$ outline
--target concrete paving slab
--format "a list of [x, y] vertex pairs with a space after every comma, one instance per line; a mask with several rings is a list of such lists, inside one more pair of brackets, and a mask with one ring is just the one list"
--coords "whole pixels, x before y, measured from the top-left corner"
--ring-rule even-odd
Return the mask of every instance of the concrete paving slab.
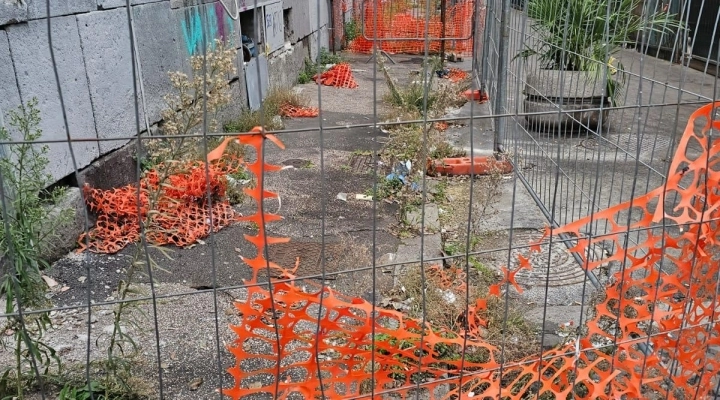
[[[406, 211], [405, 218], [407, 224], [415, 229], [423, 229], [427, 232], [439, 232], [440, 228], [438, 205], [430, 203], [418, 208], [414, 208]], [[424, 216], [423, 213], [423, 208], [424, 210]]]
[[[96, 0], [65, 0], [61, 1], [50, 1], [50, 17], [62, 16], [86, 12], [97, 10], [97, 5]], [[42, 19], [47, 18], [47, 0], [26, 0], [29, 14], [29, 19]]]
[[167, 107], [163, 97], [173, 91], [168, 72], [184, 71], [183, 58], [187, 53], [182, 42], [182, 36], [178, 36], [175, 27], [179, 25], [177, 18], [177, 11], [169, 12], [167, 2], [162, 2], [133, 7], [135, 32], [138, 45], [137, 49], [142, 71], [142, 79], [144, 87], [147, 116], [151, 125], [161, 119], [160, 112]]
[[[525, 187], [511, 175], [507, 175], [501, 182], [497, 200], [489, 207], [493, 210], [477, 222], [476, 228], [479, 232], [500, 230], [513, 228], [518, 229], [534, 229], [541, 228], [547, 225], [547, 221]], [[515, 193], [513, 198], [513, 188]]]
[[[137, 136], [135, 110], [135, 96], [133, 88], [133, 78], [126, 10], [118, 8], [112, 10], [92, 12], [76, 16], [78, 23], [92, 102], [98, 137], [102, 139], [111, 139], [116, 138], [120, 140], [104, 141], [99, 143], [99, 151], [104, 154], [125, 144], [128, 140], [118, 138]], [[140, 106], [140, 122], [145, 118]]]
[[[440, 234], [427, 234], [423, 236], [419, 236], [403, 240], [395, 253], [395, 262], [405, 264], [420, 263], [421, 259], [421, 241], [423, 248], [422, 252], [423, 256], [423, 260], [441, 257], [441, 253], [442, 243]], [[434, 264], [440, 263], [438, 261], [427, 261], [427, 263]]]
[[[40, 127], [43, 132], [42, 140], [67, 140], [63, 117], [47, 39], [47, 20], [34, 20], [24, 24], [13, 25], [6, 28], [14, 63], [17, 69], [16, 74], [21, 98], [25, 103], [37, 97], [41, 120]], [[71, 139], [96, 139], [95, 124], [90, 100], [85, 67], [77, 23], [74, 16], [52, 18], [53, 44]], [[74, 172], [68, 143], [50, 143], [48, 158], [52, 161], [48, 166], [48, 172], [56, 181]], [[77, 142], [72, 145], [78, 168], [83, 168], [99, 156], [98, 146], [97, 142]]]
[[[587, 319], [587, 310], [583, 310], [583, 306], [554, 306], [545, 308], [540, 305], [528, 310], [525, 314], [525, 318], [530, 322], [543, 327], [548, 332], [557, 330], [559, 324], [568, 323], [572, 322], [574, 326], [582, 325]], [[550, 321], [554, 321], [552, 324], [546, 324]]]

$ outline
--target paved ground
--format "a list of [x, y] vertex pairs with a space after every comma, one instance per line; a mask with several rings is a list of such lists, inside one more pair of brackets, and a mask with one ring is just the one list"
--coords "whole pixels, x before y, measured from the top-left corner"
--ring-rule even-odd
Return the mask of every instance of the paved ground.
[[[397, 251], [401, 241], [391, 234], [389, 228], [398, 222], [398, 205], [379, 201], [374, 210], [372, 201], [356, 200], [354, 195], [364, 193], [373, 186], [372, 166], [356, 162], [356, 156], [380, 149], [388, 135], [370, 127], [347, 128], [347, 126], [368, 124], [385, 113], [382, 99], [386, 86], [380, 73], [374, 81], [372, 74], [373, 63], [365, 64], [367, 57], [348, 55], [355, 67], [354, 75], [360, 86], [357, 90], [322, 87], [321, 118], [286, 120], [285, 132], [279, 134], [287, 149], [282, 151], [268, 144], [267, 162], [293, 167], [267, 175], [266, 187], [279, 193], [281, 202], [267, 201], [266, 208], [278, 210], [285, 220], [268, 225], [270, 235], [290, 237], [294, 247], [275, 250], [274, 259], [290, 260], [302, 255], [298, 276], [318, 275], [322, 272], [318, 249], [322, 243], [326, 244], [326, 271], [332, 275], [324, 282], [345, 294], [370, 298], [374, 287], [377, 292], [387, 291], [393, 284], [392, 275], [381, 273], [373, 285], [370, 269], [373, 258]], [[239, 256], [254, 257], [254, 249], [242, 236], [255, 233], [250, 225], [239, 223], [224, 229], [193, 248], [171, 250], [172, 261], [151, 249], [151, 255], [161, 268], [154, 271], [156, 307], [148, 300], [140, 305], [149, 318], [143, 322], [141, 330], [132, 330], [142, 350], [138, 368], [144, 370], [147, 382], [157, 382], [159, 378], [155, 338], [152, 327], [158, 319], [164, 398], [183, 399], [214, 398], [214, 389], [231, 384], [230, 377], [223, 373], [224, 383], [220, 383], [218, 372], [216, 329], [219, 334], [222, 370], [232, 365], [233, 359], [224, 347], [235, 338], [227, 326], [238, 319], [231, 305], [234, 298], [243, 298], [242, 290], [226, 289], [241, 285], [250, 275], [250, 270], [240, 262]], [[57, 307], [83, 306], [89, 300], [93, 304], [92, 333], [87, 337], [87, 309], [53, 312], [56, 328], [48, 336], [50, 344], [61, 348], [64, 358], [71, 362], [84, 363], [87, 342], [91, 344], [91, 359], [102, 357], [105, 340], [112, 327], [112, 307], [102, 303], [114, 301], [113, 293], [133, 256], [133, 247], [114, 255], [70, 254], [54, 264], [47, 272], [64, 289], [53, 292], [53, 301]], [[409, 79], [410, 71], [419, 67], [417, 57], [399, 57], [401, 62], [391, 67], [394, 74], [404, 80]], [[317, 85], [307, 84], [296, 87], [314, 105], [318, 106]], [[249, 200], [236, 206], [242, 214], [252, 213], [255, 205]], [[152, 293], [146, 277], [138, 289], [148, 297]], [[189, 389], [190, 382], [200, 377], [204, 383], [194, 392]], [[337, 199], [338, 193], [347, 193], [347, 201]], [[324, 129], [321, 147], [320, 120]], [[357, 269], [361, 271], [350, 273], [341, 272]], [[439, 243], [434, 256], [439, 256]]]
[[[269, 210], [279, 209], [285, 220], [269, 226], [270, 233], [289, 237], [300, 246], [276, 254], [289, 260], [293, 251], [314, 255], [320, 242], [327, 242], [332, 258], [324, 263], [329, 273], [368, 267], [373, 257], [387, 260], [388, 253], [407, 262], [419, 260], [419, 237], [402, 241], [390, 233], [390, 227], [398, 221], [398, 206], [379, 202], [374, 213], [371, 202], [354, 199], [354, 193], [363, 193], [372, 186], [373, 176], [356, 163], [358, 154], [378, 149], [386, 138], [382, 131], [374, 131], [372, 127], [333, 128], [367, 124], [384, 113], [382, 97], [386, 90], [382, 74], [373, 77], [372, 64], [366, 64], [367, 56], [351, 56], [358, 90], [322, 88], [320, 103], [315, 85], [301, 85], [298, 89], [323, 110], [320, 118], [286, 121], [286, 130], [312, 128], [298, 132], [280, 133], [287, 149], [282, 152], [269, 146], [268, 161], [294, 167], [268, 175], [267, 187], [280, 193], [281, 202], [267, 202]], [[229, 376], [218, 374], [217, 350], [220, 346], [222, 370], [234, 362], [224, 348], [234, 337], [226, 326], [236, 320], [231, 300], [244, 297], [242, 290], [227, 290], [249, 276], [249, 269], [241, 264], [239, 254], [252, 257], [254, 250], [241, 236], [253, 232], [249, 225], [237, 223], [192, 249], [175, 249], [170, 260], [154, 257], [166, 271], [155, 272], [157, 306], [141, 305], [151, 318], [158, 318], [164, 397], [176, 399], [214, 398], [214, 389], [230, 383]], [[629, 144], [639, 116], [631, 110], [614, 116], [604, 142], [599, 138], [562, 138], [533, 135], [523, 129], [521, 121], [504, 134], [509, 143], [518, 143], [517, 162], [531, 186], [547, 205], [555, 172], [544, 151], [560, 151], [565, 177], [562, 200], [557, 207], [563, 220], [569, 220], [588, 210], [584, 198], [595, 181], [602, 184], [598, 204], [613, 204], [628, 196], [628, 171], [634, 171], [633, 147]], [[580, 306], [592, 292], [579, 269], [560, 246], [545, 250], [552, 255], [550, 266], [538, 259], [536, 273], [517, 277], [525, 291], [519, 299], [532, 306], [529, 318], [541, 325], [550, 322], [545, 331], [551, 335], [557, 323], [580, 320]], [[490, 212], [477, 223], [476, 229], [485, 235], [480, 245], [482, 262], [497, 270], [521, 250], [509, 251], [509, 247], [524, 247], [546, 223], [532, 196], [519, 180], [509, 177], [502, 180], [499, 197], [492, 203]], [[108, 301], [132, 255], [130, 249], [113, 256], [69, 255], [55, 264], [48, 273], [67, 289], [54, 295], [56, 306], [86, 304], [88, 289], [92, 303]], [[90, 340], [93, 358], [102, 356], [94, 341], [112, 324], [111, 307], [99, 305], [93, 309], [95, 318], [90, 339], [86, 335], [85, 314], [65, 311], [54, 314], [58, 329], [49, 336], [69, 360], [84, 362], [85, 346]], [[671, 139], [693, 107], [653, 107], [641, 121], [649, 139], [643, 139], [639, 162], [660, 170]], [[448, 139], [458, 147], [469, 149], [472, 134], [475, 154], [489, 154], [492, 149], [493, 127], [489, 119], [480, 119], [469, 126], [449, 128]], [[368, 298], [373, 286], [367, 269], [325, 281], [345, 293]], [[143, 369], [149, 382], [158, 382], [155, 334], [149, 329], [137, 333], [142, 350]], [[674, 85], [676, 68], [656, 59], [645, 59], [644, 68], [653, 65], [656, 81]], [[419, 58], [397, 56], [398, 64], [390, 65], [396, 76], [406, 76], [419, 67]], [[708, 79], [686, 70], [685, 88], [707, 95]], [[656, 89], [645, 89], [642, 95], [656, 103], [674, 101], [672, 95], [658, 84]], [[638, 173], [637, 192], [656, 185], [658, 174], [651, 171]], [[302, 261], [299, 275], [317, 275], [321, 262], [314, 256]], [[382, 277], [375, 285], [381, 291], [393, 284], [390, 274], [377, 274]], [[634, 72], [638, 67], [632, 60], [637, 54], [627, 50], [622, 57]], [[603, 167], [599, 179], [591, 178], [588, 171], [594, 171], [599, 159]], [[489, 107], [473, 106], [473, 115], [488, 115]], [[196, 378], [204, 380], [197, 391], [191, 391], [188, 385]], [[425, 235], [424, 241], [440, 246], [439, 236]], [[238, 205], [241, 212], [248, 213], [253, 207], [249, 202]], [[322, 141], [323, 163], [320, 157], [320, 120], [324, 128]], [[336, 199], [337, 193], [347, 193], [347, 201]], [[518, 90], [510, 88], [511, 103]], [[571, 181], [579, 182], [577, 188], [566, 184]], [[676, 112], [681, 123], [675, 126]], [[508, 234], [514, 228], [512, 242]], [[149, 293], [148, 285], [140, 287]]]

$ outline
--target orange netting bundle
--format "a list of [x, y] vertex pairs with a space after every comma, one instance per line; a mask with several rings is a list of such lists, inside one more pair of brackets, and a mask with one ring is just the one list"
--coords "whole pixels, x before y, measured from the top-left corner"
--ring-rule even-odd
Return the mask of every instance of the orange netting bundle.
[[[712, 118], [720, 102], [702, 107], [692, 115], [672, 163], [666, 185], [637, 198], [556, 229], [546, 231], [546, 235], [569, 234], [576, 238], [574, 249], [591, 271], [611, 261], [621, 265], [578, 339], [519, 362], [501, 364], [500, 350], [474, 334], [485, 322], [479, 317], [487, 304], [481, 299], [468, 309], [464, 332], [450, 333], [447, 327], [430, 327], [392, 310], [376, 309], [364, 299], [349, 298], [327, 287], [319, 287], [307, 282], [275, 281], [271, 290], [251, 285], [246, 301], [235, 303], [243, 321], [232, 328], [239, 337], [229, 348], [238, 361], [229, 371], [235, 377], [235, 384], [221, 393], [235, 400], [254, 393], [280, 399], [299, 394], [308, 400], [324, 393], [327, 398], [381, 397], [390, 391], [400, 399], [418, 395], [418, 386], [431, 398], [454, 399], [524, 399], [529, 398], [568, 399], [706, 398], [718, 383], [720, 339], [718, 285], [720, 242], [718, 222], [720, 215], [720, 139], [710, 140], [710, 129], [720, 130], [720, 123]], [[253, 269], [253, 284], [259, 271], [273, 268], [289, 279], [295, 272], [264, 259], [263, 246], [286, 242], [286, 238], [266, 238], [259, 211], [246, 219], [258, 223], [259, 235], [245, 237], [259, 249], [255, 258], [243, 260]], [[248, 168], [262, 180], [262, 170], [275, 171], [280, 167], [264, 164], [261, 135], [240, 137], [257, 150], [258, 160]], [[520, 256], [518, 269], [503, 268], [505, 280], [491, 287], [490, 293], [499, 295], [503, 286], [521, 291], [514, 278], [520, 269], [532, 268], [527, 258]], [[618, 251], [602, 260], [588, 260], [586, 248], [603, 240], [613, 242]], [[464, 288], [457, 282], [463, 275], [448, 276], [440, 266], [428, 270], [429, 279], [438, 279], [445, 287]], [[582, 233], [607, 222], [609, 229], [603, 237], [588, 238]], [[260, 192], [259, 186], [246, 192], [257, 201], [276, 195], [270, 191]], [[276, 221], [282, 217], [265, 213], [264, 221]], [[637, 236], [636, 244], [625, 240], [630, 232]], [[465, 353], [465, 360], [447, 355]], [[249, 371], [244, 365], [264, 365]], [[533, 244], [532, 251], [540, 251], [540, 243]], [[266, 136], [281, 145], [275, 137]], [[678, 199], [671, 204], [666, 199]]]
[[447, 8], [444, 31], [440, 14], [433, 11], [428, 25], [426, 21], [424, 3], [415, 8], [396, 1], [385, 1], [378, 4], [377, 11], [374, 7], [375, 2], [366, 2], [364, 10], [364, 22], [361, 34], [348, 45], [351, 51], [362, 53], [371, 53], [373, 49], [373, 40], [377, 41], [378, 49], [390, 53], [421, 54], [425, 53], [425, 38], [429, 37], [429, 51], [435, 53], [439, 52], [441, 47], [439, 38], [446, 38], [446, 51], [461, 55], [470, 55], [473, 49], [472, 26], [473, 20], [480, 24], [484, 19], [485, 10], [483, 6], [474, 19], [475, 7], [474, 0], [465, 0]]
[[358, 86], [352, 75], [350, 64], [345, 63], [339, 63], [322, 73], [315, 75], [312, 79], [319, 84], [343, 88], [357, 88]]
[[319, 110], [314, 107], [297, 107], [289, 104], [281, 105], [280, 112], [281, 116], [294, 118], [317, 117], [319, 114]]
[[[96, 225], [87, 234], [83, 233], [78, 240], [80, 247], [79, 251], [88, 250], [100, 253], [114, 253], [135, 242], [140, 238], [140, 219], [145, 223], [146, 237], [149, 243], [155, 245], [173, 244], [182, 247], [188, 246], [209, 234], [211, 225], [216, 232], [236, 220], [235, 212], [225, 198], [227, 186], [226, 175], [237, 171], [240, 166], [240, 160], [224, 160], [209, 165], [208, 171], [203, 162], [190, 162], [164, 178], [160, 177], [163, 166], [145, 173], [138, 189], [137, 185], [130, 185], [120, 188], [108, 190], [93, 189], [87, 185], [83, 186], [84, 197], [91, 212], [97, 215]], [[208, 204], [207, 196], [209, 190], [212, 200], [212, 207]], [[150, 207], [154, 211], [148, 215]]]
[[468, 77], [468, 73], [458, 68], [449, 68], [448, 79], [453, 82], [459, 82], [467, 78]]

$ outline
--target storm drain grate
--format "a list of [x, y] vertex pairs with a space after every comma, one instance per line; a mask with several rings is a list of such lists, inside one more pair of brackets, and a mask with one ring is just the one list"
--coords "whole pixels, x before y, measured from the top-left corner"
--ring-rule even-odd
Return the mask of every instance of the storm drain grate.
[[[284, 268], [289, 269], [294, 268], [298, 256], [300, 261], [296, 276], [301, 277], [318, 275], [322, 275], [322, 265], [321, 261], [322, 243], [316, 242], [302, 242], [290, 241], [292, 242], [270, 245], [268, 251], [270, 260]], [[327, 243], [326, 241], [324, 254], [325, 258], [325, 271], [327, 274], [340, 272], [341, 267], [340, 260], [343, 253], [342, 246], [338, 243]], [[336, 279], [333, 274], [326, 279]]]
[[353, 154], [349, 160], [348, 165], [354, 173], [367, 173], [373, 171], [373, 158], [371, 154]]

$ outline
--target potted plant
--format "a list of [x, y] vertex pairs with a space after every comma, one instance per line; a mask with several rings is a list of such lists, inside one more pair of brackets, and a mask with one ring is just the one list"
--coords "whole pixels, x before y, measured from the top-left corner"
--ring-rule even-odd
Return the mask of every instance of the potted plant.
[[539, 68], [527, 75], [524, 106], [526, 113], [554, 111], [563, 111], [558, 113], [527, 115], [526, 119], [531, 129], [558, 130], [575, 130], [584, 127], [595, 130], [601, 122], [607, 121], [607, 109], [600, 113], [599, 108], [618, 105], [626, 80], [626, 74], [622, 64], [615, 57], [622, 48], [633, 43], [633, 38], [644, 32], [667, 33], [679, 27], [679, 22], [671, 15], [661, 10], [643, 15], [634, 12], [643, 0], [527, 0], [527, 15], [531, 20], [531, 30], [537, 39], [515, 56], [525, 58], [536, 57]]

